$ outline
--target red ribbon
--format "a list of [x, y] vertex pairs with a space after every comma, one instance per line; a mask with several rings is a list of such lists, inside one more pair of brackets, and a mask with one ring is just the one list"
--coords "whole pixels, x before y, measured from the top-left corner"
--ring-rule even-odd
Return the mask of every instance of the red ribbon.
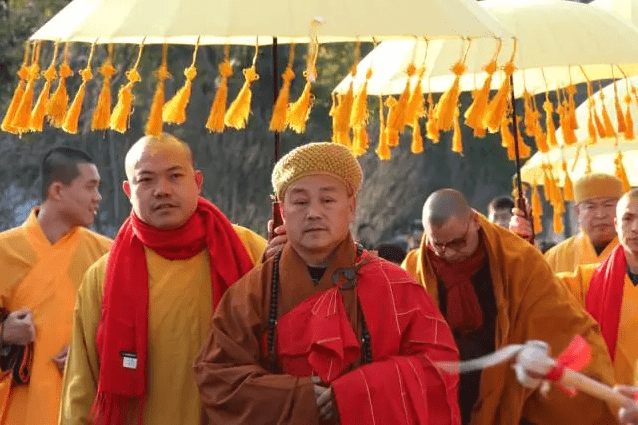
[[568, 347], [557, 357], [555, 366], [546, 374], [545, 379], [557, 383], [558, 386], [570, 396], [574, 396], [577, 392], [575, 388], [562, 386], [560, 382], [567, 368], [575, 371], [579, 371], [587, 365], [591, 359], [591, 351], [590, 347], [586, 341], [582, 336], [578, 335], [572, 339]]

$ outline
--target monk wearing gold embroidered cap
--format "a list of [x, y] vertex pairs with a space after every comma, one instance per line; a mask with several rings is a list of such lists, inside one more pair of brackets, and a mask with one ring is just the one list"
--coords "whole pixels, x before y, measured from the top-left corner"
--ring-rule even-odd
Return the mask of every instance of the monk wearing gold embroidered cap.
[[276, 255], [248, 274], [226, 292], [213, 318], [210, 338], [195, 365], [202, 401], [211, 424], [302, 424], [307, 425], [340, 423], [344, 425], [401, 424], [459, 424], [460, 420], [456, 399], [457, 376], [444, 373], [435, 365], [436, 360], [457, 360], [457, 351], [449, 329], [429, 296], [407, 273], [391, 263], [372, 255], [356, 245], [349, 229], [354, 218], [357, 193], [362, 180], [362, 172], [355, 158], [345, 146], [331, 143], [312, 143], [293, 150], [276, 164], [272, 178], [276, 195], [283, 204], [283, 218], [288, 241]]
[[[592, 358], [584, 373], [609, 384], [613, 382], [611, 364], [597, 325], [556, 278], [536, 248], [506, 229], [492, 223], [472, 209], [461, 192], [444, 188], [428, 196], [423, 209], [424, 236], [420, 248], [409, 253], [403, 265], [427, 290], [437, 302], [454, 333], [462, 360], [469, 360], [489, 354], [507, 345], [524, 343], [528, 340], [541, 340], [546, 342], [555, 354], [561, 353], [575, 335], [582, 335], [592, 347]], [[547, 397], [522, 387], [510, 365], [505, 364], [461, 375], [459, 394], [464, 425], [517, 425], [521, 424], [574, 425], [614, 424], [614, 416], [604, 403], [581, 392], [571, 399], [560, 390], [552, 389]]]
[[[623, 193], [622, 182], [615, 176], [599, 173], [591, 173], [585, 175], [574, 183], [574, 193], [575, 211], [577, 215], [580, 229], [579, 233], [555, 246], [546, 252], [544, 256], [554, 273], [573, 272], [579, 265], [590, 264], [597, 264], [603, 261], [618, 244], [618, 241], [614, 227], [614, 217], [616, 205]], [[525, 238], [530, 234], [531, 228], [528, 221], [519, 215], [512, 218], [510, 229]]]

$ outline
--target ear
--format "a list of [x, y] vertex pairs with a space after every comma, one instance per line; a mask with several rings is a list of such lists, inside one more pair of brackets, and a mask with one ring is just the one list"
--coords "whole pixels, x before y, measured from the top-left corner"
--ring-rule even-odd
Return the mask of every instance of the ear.
[[355, 215], [356, 210], [357, 200], [355, 196], [350, 196], [348, 199], [349, 206], [348, 204], [349, 210], [348, 209], [349, 215], [349, 222], [350, 224], [354, 223]]
[[49, 186], [47, 199], [58, 200], [60, 200], [62, 196], [62, 192], [64, 187], [61, 182], [54, 182]]
[[201, 195], [202, 185], [203, 187], [203, 179], [204, 181], [203, 172], [202, 174], [201, 170], [195, 170], [194, 172], [194, 176], [195, 182], [197, 186], [199, 194]]
[[131, 191], [130, 184], [128, 180], [125, 180], [122, 186], [125, 193], [128, 199], [132, 198], [131, 197]]

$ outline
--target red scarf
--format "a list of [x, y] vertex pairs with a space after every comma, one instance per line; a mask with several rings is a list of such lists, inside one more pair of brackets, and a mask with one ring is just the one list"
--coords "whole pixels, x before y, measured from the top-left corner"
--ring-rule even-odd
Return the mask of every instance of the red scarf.
[[471, 332], [480, 328], [483, 323], [482, 310], [471, 279], [485, 263], [486, 256], [484, 246], [482, 242], [474, 253], [466, 259], [459, 262], [451, 263], [436, 255], [428, 244], [429, 258], [437, 278], [441, 279], [446, 289], [446, 319], [451, 329], [463, 333]]
[[146, 372], [149, 298], [148, 273], [144, 247], [148, 247], [163, 257], [172, 260], [181, 260], [191, 258], [207, 247], [210, 255], [211, 279], [214, 308], [226, 290], [254, 266], [244, 246], [226, 217], [209, 201], [199, 197], [197, 208], [192, 217], [180, 228], [172, 230], [160, 230], [142, 222], [133, 212], [124, 223], [113, 243], [109, 255], [105, 279], [101, 318], [97, 333], [97, 347], [100, 360], [98, 391], [92, 411], [95, 424], [118, 425], [126, 423], [131, 416], [129, 410], [137, 400], [139, 406], [138, 419], [142, 423], [141, 410], [146, 392]]
[[621, 310], [625, 277], [627, 273], [627, 266], [624, 248], [620, 244], [610, 254], [594, 271], [586, 297], [586, 309], [599, 324], [604, 339], [607, 345], [612, 361], [614, 360]]

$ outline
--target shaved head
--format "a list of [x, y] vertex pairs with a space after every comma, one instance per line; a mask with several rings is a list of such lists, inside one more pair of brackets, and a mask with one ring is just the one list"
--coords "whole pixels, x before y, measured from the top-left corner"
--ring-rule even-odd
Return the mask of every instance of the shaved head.
[[155, 155], [159, 152], [165, 152], [174, 154], [179, 156], [186, 155], [190, 163], [194, 168], [194, 162], [192, 152], [188, 144], [173, 136], [163, 132], [159, 137], [153, 136], [144, 136], [135, 143], [131, 147], [127, 153], [125, 160], [125, 170], [128, 180], [131, 180], [136, 165], [146, 156], [151, 155]]
[[631, 189], [620, 198], [616, 207], [615, 227], [620, 243], [623, 247], [626, 254], [630, 254], [634, 258], [638, 256], [638, 189]]
[[429, 196], [424, 204], [422, 218], [424, 224], [427, 223], [434, 227], [439, 228], [446, 224], [452, 217], [456, 217], [465, 222], [471, 215], [472, 210], [470, 206], [462, 193], [453, 189], [442, 189], [433, 193]]
[[638, 188], [634, 188], [625, 193], [621, 197], [618, 201], [616, 209], [616, 215], [617, 219], [621, 219], [623, 213], [626, 209], [628, 204], [633, 200], [638, 198]]

